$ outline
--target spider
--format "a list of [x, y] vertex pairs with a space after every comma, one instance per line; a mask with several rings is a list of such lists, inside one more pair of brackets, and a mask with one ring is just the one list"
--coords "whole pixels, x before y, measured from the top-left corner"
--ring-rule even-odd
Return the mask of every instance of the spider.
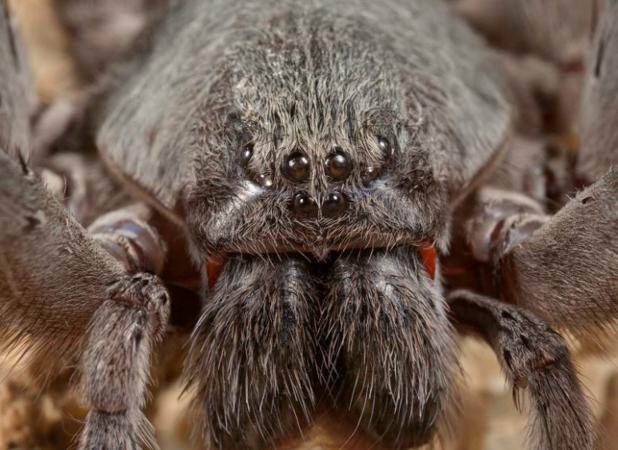
[[[582, 51], [554, 52], [561, 42], [538, 41], [522, 34], [520, 43], [538, 57], [521, 61], [492, 49], [452, 8], [457, 9], [490, 38], [501, 30], [484, 30], [473, 8], [427, 0], [315, 0], [188, 0], [157, 3], [141, 33], [132, 29], [123, 53], [108, 45], [98, 61], [92, 41], [76, 39], [93, 81], [68, 114], [52, 107], [29, 126], [32, 106], [23, 49], [5, 7], [0, 19], [0, 332], [5, 349], [54, 354], [57, 367], [77, 361], [81, 394], [91, 409], [78, 442], [81, 449], [123, 449], [157, 445], [143, 412], [151, 358], [170, 323], [192, 329], [185, 375], [208, 449], [266, 449], [297, 439], [319, 413], [332, 416], [378, 448], [415, 448], [432, 442], [454, 414], [459, 376], [457, 333], [477, 333], [493, 348], [513, 390], [529, 394], [531, 446], [536, 449], [591, 449], [594, 441], [591, 418], [563, 337], [550, 326], [565, 327], [576, 333], [595, 332], [617, 315], [618, 226], [615, 116], [618, 61], [618, 8], [609, 0], [600, 11], [585, 5], [564, 25], [567, 37], [596, 30], [587, 60]], [[564, 130], [579, 119], [582, 139], [578, 160], [554, 142], [553, 150], [539, 150], [535, 136]], [[582, 110], [559, 103], [567, 76], [583, 81]], [[524, 13], [505, 17], [526, 20], [541, 2], [512, 2]], [[93, 22], [86, 20], [73, 33], [93, 32]], [[79, 0], [57, 1], [63, 7], [85, 7]], [[563, 200], [575, 188], [583, 189], [574, 198]]]

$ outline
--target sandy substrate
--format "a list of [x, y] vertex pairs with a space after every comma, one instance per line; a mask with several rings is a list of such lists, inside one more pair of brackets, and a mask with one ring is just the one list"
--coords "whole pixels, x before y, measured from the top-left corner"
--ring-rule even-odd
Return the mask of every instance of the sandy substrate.
[[[38, 371], [36, 366], [25, 369], [15, 369], [0, 383], [0, 449], [30, 449], [53, 450], [70, 448], [74, 434], [79, 431], [85, 412], [76, 396], [66, 389], [72, 373], [68, 372], [52, 382], [46, 390], [41, 391], [41, 384], [31, 376]], [[446, 450], [519, 450], [525, 448], [525, 430], [526, 414], [518, 412], [513, 405], [512, 396], [501, 375], [492, 352], [484, 345], [472, 339], [465, 339], [462, 343], [463, 362], [466, 386], [461, 390], [462, 413], [455, 425], [454, 435], [442, 447]], [[160, 365], [156, 376], [159, 386], [147, 411], [156, 431], [162, 450], [196, 450], [202, 447], [193, 444], [189, 436], [193, 420], [188, 411], [189, 398], [181, 395], [182, 385], [178, 375], [179, 361], [173, 360]], [[616, 373], [617, 356], [611, 352], [607, 355], [578, 356], [577, 361], [581, 374], [594, 408], [602, 438], [598, 448], [606, 450], [618, 449], [618, 424], [615, 415], [618, 410], [618, 377]], [[355, 441], [348, 436], [337, 432], [337, 424], [319, 421], [307, 437], [307, 442], [289, 448], [300, 450], [340, 448], [346, 442], [346, 448], [356, 449]], [[172, 338], [164, 347], [165, 353], [169, 354], [182, 345], [182, 340]]]

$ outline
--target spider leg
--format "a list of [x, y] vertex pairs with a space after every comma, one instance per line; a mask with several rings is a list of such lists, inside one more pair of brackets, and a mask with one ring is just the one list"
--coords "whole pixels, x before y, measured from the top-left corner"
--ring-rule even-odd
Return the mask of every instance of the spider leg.
[[106, 289], [122, 272], [121, 267], [89, 238], [84, 230], [64, 209], [45, 188], [39, 177], [26, 164], [30, 149], [29, 112], [25, 64], [21, 57], [17, 38], [11, 25], [6, 1], [2, 0], [0, 6], [0, 246], [0, 338], [2, 350], [28, 351], [42, 357], [54, 348], [54, 358], [47, 367], [57, 366], [68, 355], [74, 356], [77, 352], [90, 320], [96, 310], [106, 299]]
[[66, 29], [70, 37], [70, 48], [80, 71], [80, 75], [88, 81], [94, 81], [109, 68], [112, 63], [135, 42], [141, 32], [167, 8], [169, 0], [150, 0], [146, 2], [142, 0], [52, 0], [55, 10], [61, 23]]
[[582, 100], [582, 107], [580, 112], [581, 144], [576, 168], [578, 176], [583, 182], [590, 183], [606, 173], [608, 167], [614, 166], [618, 167], [618, 133], [616, 129], [616, 121], [618, 117], [618, 106], [615, 101], [618, 90], [618, 18], [618, 5], [614, 2], [603, 0], [599, 21], [592, 46], [589, 51]]
[[29, 72], [19, 34], [17, 33], [11, 18], [6, 0], [0, 0], [0, 136], [0, 152], [4, 152], [13, 157], [21, 156], [24, 160], [28, 157], [30, 141], [29, 122], [29, 116], [32, 111], [34, 102], [32, 88], [29, 84], [31, 74]]
[[519, 244], [507, 250], [501, 258], [501, 282], [505, 299], [510, 302], [524, 306], [552, 324], [593, 331], [596, 327], [618, 316], [618, 283], [615, 275], [618, 271], [618, 170], [614, 170], [580, 193], [542, 226]]
[[523, 309], [463, 290], [456, 290], [447, 297], [454, 323], [464, 331], [471, 331], [481, 336], [493, 349], [509, 382], [513, 387], [515, 400], [519, 391], [523, 390], [529, 395], [532, 412], [529, 424], [531, 448], [541, 450], [584, 450], [593, 448], [594, 434], [591, 414], [584, 397], [564, 339], [541, 320]]
[[110, 257], [63, 208], [44, 187], [40, 180], [28, 167], [0, 152], [0, 273], [0, 337], [5, 349], [21, 350], [26, 348], [41, 356], [54, 348], [55, 361], [59, 363], [64, 355], [75, 355], [86, 332], [90, 320], [99, 306], [107, 299], [106, 288], [123, 274], [121, 266]]
[[480, 191], [476, 208], [466, 227], [466, 238], [469, 248], [477, 261], [488, 262], [493, 269], [499, 295], [507, 302], [525, 307], [553, 325], [569, 327], [573, 331], [594, 333], [602, 326], [618, 316], [618, 284], [614, 275], [618, 270], [618, 171], [614, 169], [591, 186], [579, 193], [553, 216], [544, 214], [539, 205], [521, 194], [503, 192], [486, 188]]
[[335, 406], [342, 415], [350, 419], [352, 428], [361, 430], [380, 447], [407, 448], [424, 444], [430, 441], [440, 422], [450, 411], [453, 385], [458, 371], [454, 345], [444, 302], [434, 283], [425, 273], [416, 251], [411, 248], [398, 248], [391, 250], [357, 251], [342, 255], [334, 262], [321, 323], [321, 333], [327, 340], [327, 361], [331, 372]]
[[[120, 222], [104, 221], [93, 225], [96, 240], [75, 220], [29, 167], [26, 161], [30, 143], [29, 131], [26, 126], [27, 107], [22, 100], [27, 97], [20, 90], [18, 53], [11, 51], [11, 34], [4, 2], [0, 14], [0, 75], [1, 117], [11, 117], [12, 122], [0, 122], [0, 289], [0, 340], [4, 349], [11, 351], [28, 351], [36, 356], [45, 357], [49, 373], [81, 355], [82, 392], [93, 410], [89, 414], [80, 447], [90, 449], [136, 448], [140, 440], [152, 444], [147, 424], [140, 411], [144, 399], [150, 349], [165, 327], [169, 306], [167, 293], [156, 276], [146, 274], [126, 275], [127, 261], [131, 261], [136, 269], [142, 267], [140, 255], [154, 252], [128, 253], [118, 262], [100, 246], [115, 236], [109, 225]], [[125, 236], [126, 249], [133, 249], [131, 239]], [[143, 241], [147, 231], [136, 235]]]
[[201, 317], [194, 331], [186, 373], [189, 384], [195, 389], [196, 395], [194, 403], [203, 420], [205, 438], [211, 448], [231, 450], [273, 448], [279, 441], [302, 431], [311, 418], [316, 403], [317, 364], [318, 353], [314, 320], [317, 303], [317, 283], [313, 278], [306, 260], [295, 256], [281, 255], [271, 260], [256, 256], [231, 256], [225, 263], [216, 282], [208, 294]]
[[163, 335], [169, 314], [169, 295], [157, 276], [143, 273], [122, 277], [110, 290], [111, 298], [101, 305], [92, 319], [87, 340], [84, 347], [81, 363], [81, 392], [91, 407], [80, 441], [79, 449], [138, 449], [141, 442], [152, 448], [157, 446], [148, 422], [141, 412], [146, 396], [145, 390], [148, 383], [150, 356], [152, 348]]
[[[95, 240], [72, 218], [43, 186], [38, 177], [24, 166], [0, 152], [0, 245], [2, 252], [0, 263], [0, 317], [2, 341], [9, 350], [30, 350], [50, 361], [49, 371], [81, 353], [82, 390], [93, 411], [89, 414], [81, 448], [133, 448], [147, 430], [139, 409], [143, 402], [151, 345], [160, 337], [165, 325], [169, 308], [166, 291], [156, 277], [142, 273], [134, 276], [126, 275], [126, 270], [98, 245], [104, 239], [101, 233], [94, 234]], [[119, 261], [129, 261], [131, 254]]]
[[594, 25], [596, 0], [583, 2], [576, 0], [518, 0], [506, 2], [499, 0], [451, 0], [454, 8], [476, 29], [484, 35], [495, 46], [517, 53], [531, 53], [542, 57], [559, 65], [567, 66], [580, 63], [591, 29]]
[[165, 247], [158, 235], [147, 223], [149, 209], [140, 204], [105, 214], [90, 225], [89, 231], [95, 240], [121, 263], [128, 274], [122, 277], [108, 289], [109, 298], [98, 309], [91, 320], [81, 359], [81, 379], [80, 390], [91, 408], [80, 441], [80, 449], [105, 449], [118, 448], [137, 449], [141, 443], [153, 448], [157, 446], [149, 424], [141, 411], [145, 401], [152, 349], [161, 339], [168, 323], [170, 312], [170, 300], [169, 295], [161, 280], [154, 274], [162, 272], [165, 255]]
[[[614, 73], [618, 68], [617, 52], [618, 48], [618, 6], [604, 0], [596, 29], [596, 35], [586, 69], [586, 79], [580, 116], [582, 141], [576, 169], [581, 182], [597, 181], [571, 199], [553, 216], [545, 215], [540, 205], [530, 207], [531, 201], [520, 194], [487, 195], [487, 189], [480, 192], [474, 217], [468, 223], [467, 240], [477, 260], [489, 261], [494, 265], [502, 297], [508, 302], [524, 306], [551, 324], [570, 327], [573, 331], [597, 333], [599, 327], [618, 317], [618, 283], [614, 274], [618, 271], [618, 169], [614, 165], [618, 162], [615, 126], [616, 106], [612, 100], [617, 87]], [[513, 196], [518, 197], [513, 203], [505, 199]]]

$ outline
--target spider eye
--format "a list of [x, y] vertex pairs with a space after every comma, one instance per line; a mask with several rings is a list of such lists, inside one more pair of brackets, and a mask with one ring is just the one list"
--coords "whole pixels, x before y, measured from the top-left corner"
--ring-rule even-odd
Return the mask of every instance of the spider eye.
[[285, 177], [294, 182], [300, 182], [304, 181], [309, 177], [310, 165], [309, 158], [304, 153], [297, 151], [289, 155], [284, 161], [282, 170]]
[[365, 169], [362, 173], [362, 180], [364, 184], [368, 184], [376, 179], [381, 175], [382, 171], [379, 167], [369, 166], [365, 168]]
[[343, 214], [347, 208], [348, 204], [347, 198], [341, 193], [337, 192], [331, 192], [324, 200], [322, 206], [322, 211], [325, 217], [333, 218], [339, 216]]
[[247, 165], [251, 159], [253, 155], [253, 144], [251, 141], [250, 143], [243, 145], [242, 149], [240, 151], [240, 163], [243, 165]]
[[[384, 168], [382, 164], [377, 166], [373, 165], [366, 166], [363, 171], [361, 175], [363, 184], [367, 185], [381, 176], [384, 172]], [[390, 142], [387, 138], [378, 135], [376, 138], [378, 147], [382, 154], [382, 162], [385, 163], [390, 159], [393, 154], [393, 148]]]
[[254, 143], [251, 142], [246, 144], [241, 148], [239, 157], [240, 159], [240, 163], [249, 179], [253, 182], [263, 187], [267, 188], [272, 187], [273, 183], [272, 177], [270, 176], [270, 172], [255, 173], [250, 167], [249, 169], [249, 163], [254, 153]]
[[299, 192], [294, 195], [292, 202], [292, 209], [295, 215], [299, 217], [309, 218], [317, 216], [318, 208], [316, 203], [314, 199], [310, 197], [307, 193], [303, 192]]
[[349, 157], [340, 146], [336, 146], [326, 160], [326, 171], [328, 176], [335, 181], [343, 181], [348, 177], [352, 169], [352, 163]]
[[382, 136], [378, 136], [377, 139], [378, 146], [381, 151], [386, 159], [388, 159], [392, 154], [392, 147], [389, 141], [389, 140]]
[[254, 148], [254, 144], [252, 143], [248, 143], [243, 146], [241, 150], [240, 155], [241, 163], [243, 164], [247, 164], [252, 157], [253, 156]]
[[265, 173], [260, 173], [262, 174], [258, 174], [255, 178], [255, 181], [260, 185], [267, 188], [272, 187], [273, 183], [272, 179], [269, 175]]

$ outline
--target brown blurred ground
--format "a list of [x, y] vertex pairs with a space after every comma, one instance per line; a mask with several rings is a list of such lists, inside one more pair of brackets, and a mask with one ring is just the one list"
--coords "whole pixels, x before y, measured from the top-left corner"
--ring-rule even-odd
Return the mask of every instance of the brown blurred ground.
[[[33, 380], [32, 373], [37, 373], [36, 366], [25, 363], [0, 379], [0, 450], [11, 449], [64, 449], [70, 446], [72, 436], [79, 430], [84, 411], [75, 397], [65, 389], [72, 373], [68, 372], [51, 383], [45, 393], [41, 392], [41, 384]], [[524, 448], [526, 415], [518, 412], [513, 405], [511, 393], [504, 382], [492, 352], [484, 345], [472, 339], [466, 339], [461, 342], [466, 384], [462, 390], [462, 415], [455, 427], [454, 435], [445, 446], [448, 450], [518, 450]], [[66, 38], [57, 26], [48, 0], [13, 0], [9, 2], [18, 18], [30, 54], [34, 76], [41, 102], [45, 104], [78, 85], [79, 81], [68, 54]], [[618, 411], [618, 377], [617, 373], [618, 349], [611, 347], [605, 355], [601, 356], [582, 345], [576, 353], [583, 381], [589, 391], [595, 413], [599, 419], [600, 448], [607, 450], [618, 449], [618, 422], [615, 416]], [[189, 438], [191, 422], [186, 413], [187, 397], [179, 398], [181, 386], [177, 379], [180, 362], [173, 359], [160, 361], [157, 378], [163, 386], [155, 396], [148, 410], [163, 450], [188, 450], [200, 447], [192, 447]], [[336, 424], [318, 421], [307, 442], [297, 449], [339, 448], [348, 438], [336, 433]], [[165, 345], [162, 354], [175, 354], [171, 349], [182, 347], [182, 339], [172, 337]], [[6, 360], [0, 367], [6, 369], [14, 364]], [[355, 448], [351, 440], [346, 448]]]

